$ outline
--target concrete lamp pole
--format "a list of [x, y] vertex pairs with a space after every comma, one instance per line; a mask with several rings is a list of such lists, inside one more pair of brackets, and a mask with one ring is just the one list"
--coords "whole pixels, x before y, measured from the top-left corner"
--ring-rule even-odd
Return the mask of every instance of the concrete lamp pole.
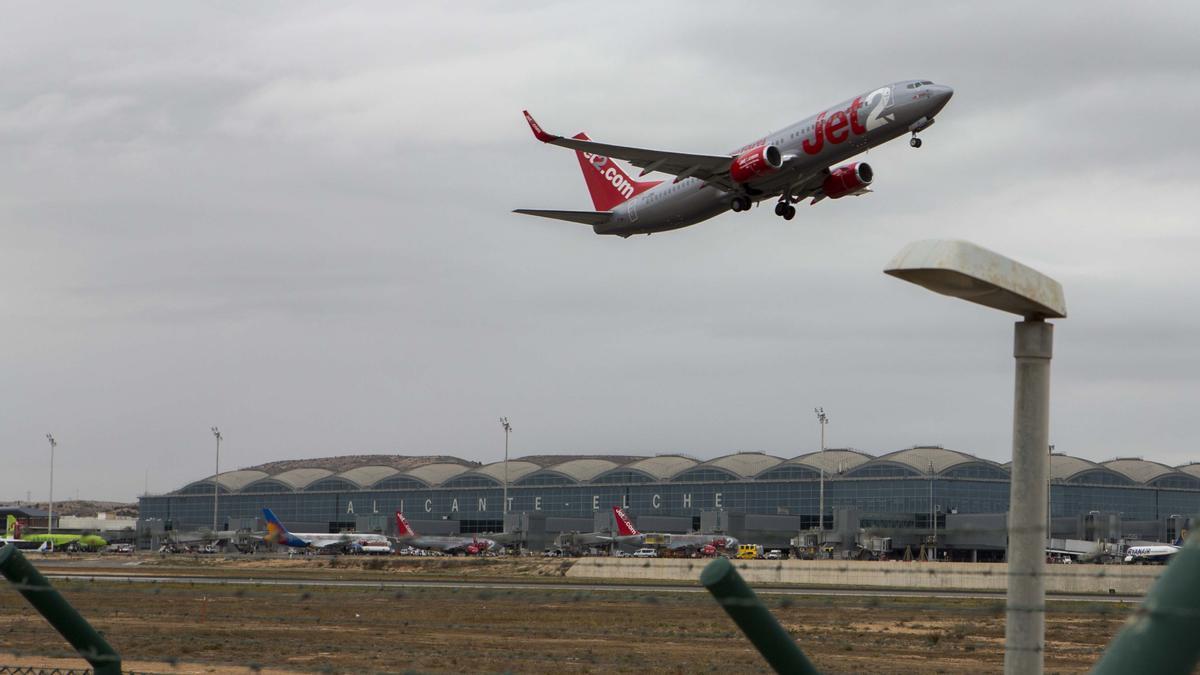
[[1014, 356], [1016, 361], [1013, 427], [1013, 451], [1008, 528], [1008, 587], [1007, 592], [1005, 673], [1011, 675], [1036, 675], [1043, 672], [1045, 640], [1045, 562], [1048, 473], [1050, 363], [1052, 356], [1053, 327], [1046, 319], [1067, 317], [1062, 287], [1058, 282], [1015, 261], [965, 241], [930, 240], [909, 244], [886, 266], [885, 273], [940, 293], [1024, 317], [1015, 324]]

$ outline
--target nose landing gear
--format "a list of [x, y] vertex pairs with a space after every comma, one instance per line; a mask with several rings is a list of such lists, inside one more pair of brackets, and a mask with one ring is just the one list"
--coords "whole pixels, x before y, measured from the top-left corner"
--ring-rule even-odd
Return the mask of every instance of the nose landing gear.
[[910, 146], [914, 148], [920, 148], [922, 144], [922, 140], [916, 136], [916, 132], [913, 132], [913, 136], [910, 140]]

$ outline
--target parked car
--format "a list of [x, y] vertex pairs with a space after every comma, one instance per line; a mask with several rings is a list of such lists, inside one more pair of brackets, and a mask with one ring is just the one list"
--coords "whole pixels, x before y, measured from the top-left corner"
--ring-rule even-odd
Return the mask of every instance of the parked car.
[[632, 554], [632, 557], [637, 558], [658, 558], [659, 556], [657, 550], [653, 548], [640, 548]]
[[782, 553], [779, 549], [774, 549], [769, 551], [765, 554], [764, 558], [768, 560], [779, 560], [783, 558]]

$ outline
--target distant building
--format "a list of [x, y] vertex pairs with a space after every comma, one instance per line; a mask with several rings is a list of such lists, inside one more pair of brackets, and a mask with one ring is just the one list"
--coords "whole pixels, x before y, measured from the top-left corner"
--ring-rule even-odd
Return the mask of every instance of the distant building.
[[[945, 528], [984, 520], [959, 517], [975, 514], [1004, 514], [1009, 509], [1009, 467], [959, 451], [923, 445], [876, 456], [855, 449], [832, 449], [787, 459], [756, 452], [742, 452], [704, 461], [681, 455], [637, 456], [533, 456], [508, 461], [509, 514], [525, 514], [525, 527], [544, 528], [546, 533], [591, 531], [608, 525], [613, 505], [624, 506], [641, 529], [671, 532], [720, 529], [741, 539], [782, 546], [798, 532], [816, 527], [822, 469], [824, 478], [827, 529], [839, 528], [845, 547], [853, 547], [854, 531], [892, 537], [897, 548], [930, 541], [936, 525], [939, 547], [957, 541], [978, 550], [1004, 550], [1004, 529], [989, 521], [987, 537], [955, 536]], [[365, 456], [361, 465], [335, 472], [293, 461], [285, 471], [240, 470], [202, 478], [167, 494], [141, 497], [140, 520], [178, 531], [212, 527], [214, 481], [220, 493], [218, 529], [261, 528], [260, 510], [267, 506], [298, 531], [393, 531], [393, 513], [401, 509], [416, 526], [431, 532], [502, 532], [504, 462], [482, 465], [449, 457], [403, 458], [404, 470]], [[1165, 540], [1176, 537], [1186, 515], [1200, 513], [1200, 463], [1174, 467], [1141, 459], [1117, 459], [1101, 463], [1055, 453], [1051, 459], [1051, 509], [1055, 536], [1085, 539], [1095, 535]]]

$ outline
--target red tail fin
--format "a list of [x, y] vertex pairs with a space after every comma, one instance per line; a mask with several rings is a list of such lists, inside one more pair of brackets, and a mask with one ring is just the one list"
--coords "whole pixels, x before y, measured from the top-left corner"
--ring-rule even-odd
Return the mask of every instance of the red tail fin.
[[619, 536], [635, 536], [640, 534], [636, 527], [620, 507], [614, 506], [613, 510], [615, 517]]
[[415, 536], [416, 534], [409, 524], [402, 512], [396, 511], [397, 533], [398, 536]]
[[[659, 184], [662, 181], [638, 181], [631, 178], [611, 158], [576, 151], [592, 200], [597, 211], [609, 211], [633, 197]], [[573, 138], [584, 140], [590, 140], [585, 133], [581, 132]]]

